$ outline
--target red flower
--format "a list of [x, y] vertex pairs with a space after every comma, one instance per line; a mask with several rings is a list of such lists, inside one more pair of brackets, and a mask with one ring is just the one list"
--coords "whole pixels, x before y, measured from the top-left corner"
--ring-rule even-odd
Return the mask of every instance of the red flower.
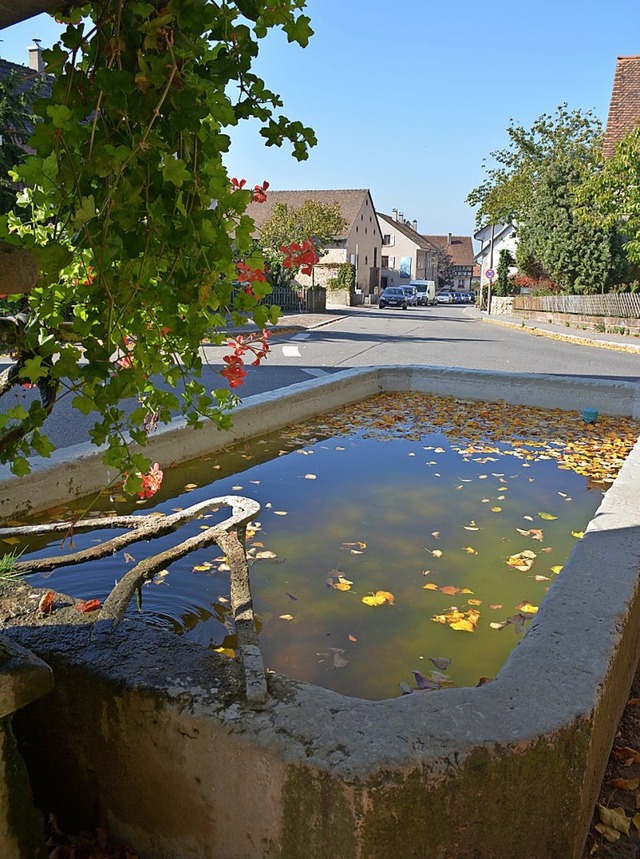
[[219, 373], [228, 380], [230, 388], [236, 388], [242, 385], [248, 373], [244, 367], [244, 355], [248, 352], [253, 353], [254, 359], [251, 366], [258, 366], [269, 350], [268, 340], [269, 332], [265, 329], [259, 334], [251, 335], [247, 337], [240, 335], [228, 341], [228, 346], [233, 349], [232, 354], [224, 356], [223, 360], [226, 365]]
[[138, 497], [147, 499], [155, 495], [160, 488], [163, 478], [163, 472], [160, 468], [158, 463], [156, 462], [151, 467], [148, 473], [142, 476], [142, 489], [136, 493]]
[[266, 279], [264, 269], [258, 268], [253, 269], [244, 262], [238, 262], [236, 266], [238, 273], [238, 278], [241, 283], [254, 282], [265, 282]]
[[239, 180], [236, 178], [232, 178], [231, 183], [233, 189], [236, 190], [240, 190], [244, 187], [246, 183], [246, 179], [243, 179]]
[[280, 247], [281, 252], [285, 254], [282, 264], [284, 268], [299, 267], [302, 274], [311, 275], [314, 266], [319, 260], [314, 244], [312, 239], [305, 239], [301, 245], [295, 242], [288, 245], [284, 245]]
[[270, 184], [265, 180], [262, 185], [255, 185], [253, 191], [253, 201], [258, 203], [262, 203], [266, 201], [267, 197], [267, 190]]

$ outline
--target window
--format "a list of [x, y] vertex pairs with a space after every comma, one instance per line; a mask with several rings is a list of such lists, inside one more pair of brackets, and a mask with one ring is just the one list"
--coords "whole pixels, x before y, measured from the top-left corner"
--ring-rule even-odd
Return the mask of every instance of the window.
[[382, 255], [384, 256], [381, 256], [381, 265], [384, 269], [389, 267], [389, 258], [390, 257]]
[[385, 234], [384, 236], [383, 234], [383, 245], [386, 245], [391, 246], [395, 244], [395, 236], [389, 234]]
[[387, 287], [388, 282], [388, 278], [385, 276], [381, 276], [381, 288], [383, 289]]

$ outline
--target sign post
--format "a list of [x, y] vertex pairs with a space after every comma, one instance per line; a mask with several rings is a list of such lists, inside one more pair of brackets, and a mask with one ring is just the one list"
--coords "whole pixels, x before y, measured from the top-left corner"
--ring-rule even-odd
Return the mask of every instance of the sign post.
[[491, 309], [492, 287], [493, 280], [495, 277], [495, 270], [491, 268], [486, 271], [486, 276], [489, 282], [487, 298], [487, 312], [490, 316]]

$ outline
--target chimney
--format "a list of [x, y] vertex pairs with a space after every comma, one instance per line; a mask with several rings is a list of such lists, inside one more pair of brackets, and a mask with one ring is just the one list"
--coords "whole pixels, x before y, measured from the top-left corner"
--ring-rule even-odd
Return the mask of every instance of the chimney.
[[393, 220], [397, 222], [398, 220], [398, 210], [394, 208], [393, 210], [392, 208], [392, 216]]
[[398, 218], [399, 222], [403, 224], [405, 223], [404, 214], [401, 212], [400, 211]]
[[412, 227], [415, 232], [419, 231], [418, 230], [418, 225], [417, 220], [414, 219], [412, 222]]
[[448, 233], [447, 244], [450, 245], [452, 244], [452, 234], [450, 233]]
[[29, 62], [29, 68], [34, 71], [40, 74], [44, 72], [45, 65], [42, 56], [42, 50], [40, 46], [40, 39], [34, 39], [34, 44], [28, 48]]

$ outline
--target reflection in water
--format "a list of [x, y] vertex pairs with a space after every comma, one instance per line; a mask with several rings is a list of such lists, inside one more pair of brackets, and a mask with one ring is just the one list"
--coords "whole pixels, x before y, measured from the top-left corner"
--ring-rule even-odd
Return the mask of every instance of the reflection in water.
[[[499, 629], [505, 619], [524, 612], [525, 628], [534, 607], [539, 606], [577, 538], [598, 507], [607, 473], [573, 463], [585, 461], [584, 445], [592, 446], [591, 460], [608, 444], [619, 466], [627, 450], [614, 442], [610, 425], [564, 427], [557, 413], [542, 413], [510, 427], [508, 418], [491, 406], [484, 424], [466, 403], [461, 414], [475, 425], [462, 432], [450, 409], [438, 408], [439, 422], [434, 419], [435, 400], [405, 398], [351, 408], [345, 412], [259, 439], [174, 469], [167, 469], [158, 509], [164, 512], [214, 496], [237, 493], [257, 499], [262, 506], [260, 520], [249, 533], [250, 575], [266, 667], [355, 697], [389, 698], [416, 684], [414, 671], [434, 684], [476, 685], [481, 677], [494, 677], [518, 639], [512, 625]], [[181, 559], [143, 588], [143, 614], [151, 622], [233, 656], [236, 644], [229, 604], [229, 578], [223, 554], [215, 547]], [[174, 543], [174, 534], [83, 567], [58, 570], [49, 585], [78, 597], [103, 599], [131, 564]], [[224, 514], [212, 510], [190, 526], [192, 533], [216, 523]], [[534, 553], [522, 570], [506, 561], [522, 551]], [[105, 495], [105, 506], [121, 513], [137, 506], [124, 498], [113, 505]], [[380, 591], [394, 597], [371, 607], [361, 600]], [[34, 540], [28, 550], [38, 555], [59, 551]], [[460, 626], [435, 622], [434, 616], [458, 617], [468, 620]], [[631, 441], [636, 428], [627, 425], [613, 435]], [[370, 418], [365, 428], [354, 425], [358, 408]], [[78, 535], [76, 546], [90, 545], [99, 535]], [[187, 484], [198, 484], [194, 491], [182, 491]], [[33, 585], [44, 584], [41, 577], [32, 576]], [[444, 672], [435, 666], [451, 659]], [[573, 448], [558, 438], [564, 432]]]

